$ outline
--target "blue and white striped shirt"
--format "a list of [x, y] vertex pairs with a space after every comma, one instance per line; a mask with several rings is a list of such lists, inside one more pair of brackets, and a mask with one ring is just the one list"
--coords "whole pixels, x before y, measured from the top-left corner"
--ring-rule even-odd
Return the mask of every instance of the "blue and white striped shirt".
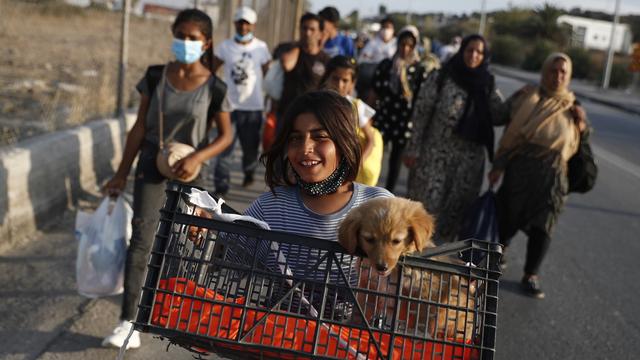
[[[271, 192], [264, 193], [246, 210], [245, 214], [266, 222], [272, 230], [280, 231], [332, 241], [337, 241], [337, 232], [340, 224], [349, 211], [370, 199], [380, 197], [393, 197], [391, 193], [385, 189], [377, 187], [373, 187], [354, 182], [353, 194], [348, 203], [339, 211], [329, 214], [318, 214], [307, 208], [297, 187], [289, 186], [283, 186], [275, 188], [275, 195]], [[292, 245], [280, 244], [280, 250], [285, 256], [289, 255], [286, 260], [289, 267], [295, 275], [309, 279], [322, 280], [322, 272], [316, 270], [309, 273], [308, 269], [321, 257], [321, 252]], [[267, 256], [266, 265], [270, 268], [279, 268], [277, 260], [272, 251], [271, 256]], [[338, 276], [332, 270], [331, 279], [336, 282]], [[320, 266], [317, 270], [322, 270], [325, 266]]]
[[341, 222], [351, 209], [372, 198], [393, 196], [390, 192], [382, 188], [368, 186], [355, 182], [352, 196], [348, 203], [340, 210], [331, 214], [318, 214], [307, 208], [297, 187], [289, 186], [283, 186], [275, 188], [275, 195], [271, 192], [266, 192], [259, 196], [245, 212], [245, 214], [266, 222], [272, 230], [282, 231], [321, 239], [337, 241], [337, 231]]

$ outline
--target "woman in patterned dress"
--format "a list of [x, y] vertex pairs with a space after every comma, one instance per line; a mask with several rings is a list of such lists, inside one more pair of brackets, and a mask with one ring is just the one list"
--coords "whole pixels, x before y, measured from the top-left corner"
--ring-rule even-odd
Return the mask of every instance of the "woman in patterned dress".
[[375, 95], [377, 112], [374, 119], [374, 126], [382, 133], [385, 144], [391, 142], [391, 150], [387, 175], [386, 188], [393, 193], [401, 165], [401, 156], [410, 137], [413, 125], [410, 119], [416, 95], [427, 74], [421, 62], [416, 49], [419, 34], [416, 27], [409, 25], [400, 30], [397, 39], [397, 50], [392, 59], [384, 59], [376, 68], [373, 81], [373, 90]]
[[410, 168], [408, 187], [408, 198], [423, 202], [428, 211], [436, 216], [437, 224], [434, 239], [439, 242], [454, 241], [468, 206], [478, 197], [484, 175], [485, 151], [492, 161], [494, 139], [493, 126], [503, 125], [505, 121], [502, 96], [496, 88], [493, 75], [488, 71], [489, 53], [486, 42], [480, 35], [471, 35], [464, 39], [458, 52], [442, 68], [431, 73], [418, 94], [412, 119], [413, 134], [402, 161]]

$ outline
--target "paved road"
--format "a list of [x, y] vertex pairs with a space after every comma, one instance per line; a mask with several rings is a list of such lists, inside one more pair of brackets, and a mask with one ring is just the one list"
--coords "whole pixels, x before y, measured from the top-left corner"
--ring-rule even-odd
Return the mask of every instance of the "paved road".
[[[640, 290], [637, 279], [637, 257], [640, 252], [640, 245], [637, 240], [640, 227], [640, 117], [585, 100], [583, 104], [595, 130], [592, 141], [600, 169], [598, 182], [593, 191], [586, 195], [571, 195], [554, 234], [550, 250], [541, 274], [547, 297], [543, 302], [521, 296], [517, 289], [524, 262], [525, 240], [521, 234], [509, 250], [510, 266], [502, 277], [499, 311], [497, 355], [499, 359], [637, 359], [633, 345], [640, 340], [640, 316], [634, 300]], [[500, 79], [499, 86], [506, 93], [512, 92], [519, 85], [517, 81]]]
[[[635, 359], [632, 345], [640, 342], [640, 316], [634, 299], [640, 291], [636, 276], [636, 258], [640, 252], [637, 235], [640, 231], [640, 152], [640, 117], [586, 101], [585, 106], [596, 131], [593, 141], [601, 172], [597, 187], [590, 194], [572, 196], [558, 226], [542, 273], [547, 299], [538, 301], [522, 296], [517, 287], [524, 259], [524, 238], [520, 236], [509, 251], [510, 266], [504, 274], [500, 292], [497, 359]], [[77, 295], [74, 283], [76, 241], [72, 237], [73, 216], [70, 212], [54, 227], [0, 255], [0, 359], [113, 359], [117, 354], [116, 350], [99, 348], [101, 339], [114, 325], [118, 312], [119, 297], [91, 300]], [[175, 347], [166, 350], [167, 343], [144, 334], [142, 349], [127, 352], [126, 359], [193, 359], [192, 354]], [[248, 190], [233, 191], [229, 198], [232, 205], [241, 211], [265, 188], [261, 183]], [[499, 77], [498, 85], [506, 95], [517, 89], [521, 82]], [[238, 186], [242, 181], [240, 173], [236, 171], [232, 182]], [[403, 196], [405, 189], [403, 181], [398, 188], [398, 194]]]

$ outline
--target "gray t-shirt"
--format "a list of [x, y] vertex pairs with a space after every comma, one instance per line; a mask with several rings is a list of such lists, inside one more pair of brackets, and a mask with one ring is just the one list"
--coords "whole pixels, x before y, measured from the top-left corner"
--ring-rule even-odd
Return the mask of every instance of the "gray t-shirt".
[[[165, 142], [174, 140], [200, 148], [208, 144], [207, 131], [209, 127], [207, 115], [212, 96], [213, 81], [222, 81], [214, 76], [210, 76], [209, 80], [196, 89], [189, 91], [184, 91], [177, 89], [167, 80], [164, 87], [164, 113], [163, 136]], [[151, 96], [149, 90], [146, 76], [136, 86], [137, 90], [151, 99], [145, 123], [145, 140], [150, 143], [155, 144], [159, 143], [158, 135], [159, 113], [158, 103], [159, 85]], [[231, 112], [231, 106], [226, 93], [221, 105], [221, 112]]]

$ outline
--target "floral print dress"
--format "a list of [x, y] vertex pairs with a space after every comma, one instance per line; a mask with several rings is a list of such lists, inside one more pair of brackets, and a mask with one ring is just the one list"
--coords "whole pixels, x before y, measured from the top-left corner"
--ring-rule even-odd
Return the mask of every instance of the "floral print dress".
[[[423, 203], [428, 211], [436, 217], [437, 221], [434, 240], [441, 243], [455, 240], [465, 213], [471, 204], [478, 196], [483, 182], [485, 159], [485, 145], [464, 139], [455, 133], [455, 129], [464, 112], [468, 96], [466, 91], [456, 84], [450, 77], [445, 78], [441, 84], [438, 79], [443, 74], [441, 70], [436, 70], [429, 75], [417, 97], [412, 119], [413, 129], [413, 136], [405, 152], [416, 157], [416, 165], [410, 170], [408, 186], [408, 197]], [[507, 119], [502, 96], [495, 87], [490, 94], [490, 109], [494, 126], [505, 124]]]
[[[411, 117], [413, 106], [412, 102], [408, 102], [401, 94], [397, 94], [390, 90], [390, 74], [393, 63], [391, 59], [385, 59], [378, 66], [375, 72], [373, 80], [374, 90], [378, 99], [376, 106], [377, 113], [374, 119], [374, 125], [382, 134], [385, 142], [393, 141], [401, 146], [405, 146], [411, 136], [411, 129], [413, 125], [411, 122]], [[421, 85], [427, 76], [424, 66], [420, 63], [416, 63], [407, 67], [407, 80], [413, 92], [415, 98], [419, 91]]]

